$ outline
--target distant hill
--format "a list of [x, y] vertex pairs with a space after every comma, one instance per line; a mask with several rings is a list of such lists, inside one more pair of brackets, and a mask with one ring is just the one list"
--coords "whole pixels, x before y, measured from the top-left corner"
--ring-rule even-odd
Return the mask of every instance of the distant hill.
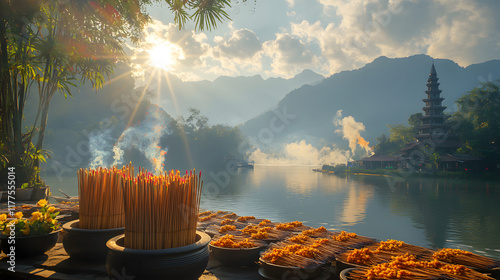
[[[434, 61], [437, 71], [442, 92], [441, 96], [445, 98], [443, 105], [448, 107], [445, 113], [453, 113], [456, 99], [469, 91], [481, 82], [500, 79], [500, 59], [472, 65], [464, 68], [449, 59], [434, 59], [426, 55], [416, 55], [410, 57], [393, 59], [381, 57], [359, 69], [335, 74], [314, 85], [306, 85], [287, 94], [275, 107], [276, 112], [268, 111], [246, 122], [240, 127], [245, 134], [254, 138], [261, 148], [276, 149], [285, 143], [289, 143], [304, 139], [308, 142], [319, 147], [327, 143], [334, 143], [346, 149], [347, 142], [337, 133], [333, 121], [338, 110], [342, 110], [342, 116], [353, 116], [357, 122], [362, 122], [366, 127], [366, 131], [360, 134], [374, 145], [376, 137], [388, 132], [387, 124], [407, 124], [408, 117], [413, 113], [422, 112], [424, 93], [432, 62]], [[272, 126], [277, 117], [276, 111], [282, 114], [284, 110], [290, 117], [282, 128], [272, 130]]]
[[[259, 75], [251, 77], [220, 77], [214, 81], [185, 82], [172, 75], [168, 75], [169, 87], [164, 80], [161, 96], [152, 96], [151, 101], [147, 98], [140, 100], [141, 90], [134, 90], [136, 84], [126, 65], [122, 65], [115, 70], [115, 77], [97, 92], [88, 85], [82, 85], [73, 91], [73, 96], [66, 99], [58, 93], [54, 96], [50, 104], [48, 126], [43, 148], [53, 152], [54, 156], [44, 168], [48, 172], [75, 174], [77, 168], [87, 167], [95, 155], [95, 151], [102, 151], [109, 160], [112, 156], [112, 148], [127, 125], [139, 127], [152, 109], [161, 111], [167, 118], [162, 124], [168, 124], [168, 120], [179, 115], [175, 108], [179, 108], [184, 117], [188, 116], [187, 108], [193, 107], [201, 110], [201, 114], [207, 116], [210, 124], [228, 124], [233, 126], [256, 115], [256, 112], [263, 112], [284, 97], [288, 92], [305, 84], [318, 82], [325, 77], [307, 69], [291, 79], [271, 78], [265, 80]], [[37, 95], [34, 91], [25, 108], [26, 125], [30, 125], [36, 114]], [[148, 161], [144, 155], [135, 150], [124, 153], [125, 158], [143, 166], [147, 165]], [[147, 94], [154, 95], [158, 92], [154, 83]], [[175, 107], [171, 101], [171, 90], [175, 93], [177, 105]], [[89, 153], [89, 146], [94, 153]], [[162, 109], [159, 104], [165, 105]]]
[[172, 75], [168, 79], [162, 79], [161, 84], [161, 95], [159, 103], [163, 108], [173, 116], [182, 115], [186, 115], [189, 107], [200, 109], [201, 113], [209, 118], [210, 123], [215, 124], [224, 124], [232, 126], [240, 124], [270, 109], [285, 96], [289, 92], [306, 84], [314, 84], [320, 82], [325, 77], [310, 70], [305, 70], [294, 77], [289, 79], [277, 78], [272, 78], [264, 79], [259, 75], [248, 77], [230, 77], [222, 76], [213, 81], [184, 82]]

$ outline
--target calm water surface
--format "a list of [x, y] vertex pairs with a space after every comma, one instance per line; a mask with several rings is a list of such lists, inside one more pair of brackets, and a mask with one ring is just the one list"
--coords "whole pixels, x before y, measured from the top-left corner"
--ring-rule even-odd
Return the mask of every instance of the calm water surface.
[[[500, 182], [476, 180], [414, 178], [403, 180], [374, 176], [355, 176], [341, 177], [336, 175], [313, 172], [311, 167], [294, 166], [290, 167], [257, 166], [252, 170], [239, 170], [237, 174], [231, 175], [225, 171], [207, 172], [203, 175], [205, 186], [200, 208], [207, 210], [222, 210], [233, 211], [239, 215], [251, 215], [261, 218], [284, 222], [298, 220], [312, 227], [325, 226], [327, 229], [353, 231], [359, 234], [384, 240], [389, 239], [396, 239], [417, 245], [434, 248], [449, 247], [463, 249], [500, 259]], [[72, 195], [77, 195], [77, 186], [76, 177], [59, 180], [55, 177], [45, 176], [46, 180], [55, 195], [59, 195], [58, 188]]]

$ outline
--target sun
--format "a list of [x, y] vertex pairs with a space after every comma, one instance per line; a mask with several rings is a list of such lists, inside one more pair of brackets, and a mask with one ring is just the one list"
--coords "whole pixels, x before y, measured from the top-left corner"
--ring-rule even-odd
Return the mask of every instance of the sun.
[[167, 41], [163, 41], [155, 45], [147, 51], [149, 55], [149, 64], [154, 67], [167, 71], [173, 71], [174, 67], [180, 60], [184, 59], [182, 49], [175, 45]]

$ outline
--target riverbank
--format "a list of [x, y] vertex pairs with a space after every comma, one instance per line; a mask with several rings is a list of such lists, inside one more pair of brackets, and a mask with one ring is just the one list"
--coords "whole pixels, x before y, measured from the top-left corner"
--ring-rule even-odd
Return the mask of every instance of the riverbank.
[[327, 174], [346, 175], [363, 175], [378, 176], [402, 178], [436, 178], [469, 179], [500, 179], [500, 173], [490, 172], [477, 173], [465, 171], [424, 171], [416, 170], [394, 169], [390, 168], [384, 169], [368, 169], [360, 167], [331, 166], [330, 166], [325, 169], [312, 169], [313, 171]]

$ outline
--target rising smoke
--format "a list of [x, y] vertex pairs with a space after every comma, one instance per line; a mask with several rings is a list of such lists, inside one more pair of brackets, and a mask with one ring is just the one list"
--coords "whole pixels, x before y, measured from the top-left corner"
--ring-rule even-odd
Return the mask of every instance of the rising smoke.
[[350, 116], [342, 118], [342, 110], [338, 110], [333, 122], [336, 128], [335, 132], [341, 134], [344, 139], [348, 140], [350, 150], [341, 150], [334, 145], [330, 146], [324, 146], [319, 150], [304, 140], [284, 145], [283, 152], [278, 154], [266, 153], [258, 149], [249, 154], [248, 159], [256, 164], [275, 165], [320, 165], [327, 164], [331, 165], [344, 164], [351, 160], [359, 145], [364, 151], [365, 155], [372, 155], [373, 153], [368, 141], [363, 138], [360, 133], [366, 129], [363, 123], [355, 121], [354, 117]]
[[342, 110], [338, 110], [334, 119], [333, 122], [335, 126], [341, 126], [335, 132], [343, 135], [343, 139], [348, 140], [350, 149], [354, 155], [358, 145], [364, 149], [368, 155], [372, 155], [373, 151], [368, 142], [361, 136], [360, 132], [365, 131], [365, 127], [363, 123], [355, 121], [354, 117], [349, 116], [342, 118]]
[[111, 138], [112, 128], [101, 131], [93, 132], [89, 134], [89, 142], [90, 160], [89, 167], [94, 169], [100, 166], [107, 167], [108, 158], [111, 154], [110, 152], [112, 145], [109, 143], [112, 143], [112, 136]]
[[168, 122], [167, 114], [156, 106], [150, 106], [144, 120], [136, 126], [128, 127], [122, 134], [116, 143], [113, 147], [113, 151], [114, 153], [112, 166], [122, 164], [124, 160], [123, 157], [124, 151], [135, 148], [142, 152], [152, 165], [156, 173], [163, 171], [165, 156], [167, 153], [167, 149], [163, 148], [159, 145], [161, 137], [167, 133], [167, 129], [163, 126]]

